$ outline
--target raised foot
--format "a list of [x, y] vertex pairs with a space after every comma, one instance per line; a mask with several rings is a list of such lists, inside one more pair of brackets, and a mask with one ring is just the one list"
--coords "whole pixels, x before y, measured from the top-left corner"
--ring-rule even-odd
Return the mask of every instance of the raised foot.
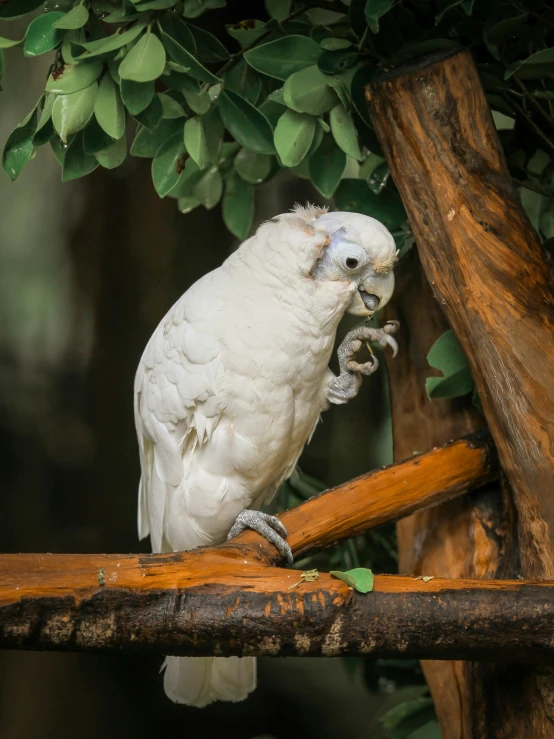
[[370, 361], [365, 363], [358, 363], [354, 358], [357, 352], [362, 348], [363, 342], [378, 342], [382, 347], [390, 346], [393, 350], [393, 358], [398, 353], [398, 344], [391, 334], [397, 332], [400, 325], [398, 321], [388, 321], [383, 328], [360, 327], [349, 332], [341, 344], [338, 351], [339, 361], [341, 368], [341, 372], [344, 369], [365, 375], [369, 375], [376, 371], [379, 365], [378, 360], [373, 354]]
[[234, 524], [230, 530], [227, 539], [231, 540], [247, 528], [254, 530], [275, 546], [283, 557], [287, 560], [288, 564], [293, 564], [293, 557], [291, 549], [285, 540], [287, 533], [286, 529], [277, 517], [259, 511], [245, 510], [238, 515]]

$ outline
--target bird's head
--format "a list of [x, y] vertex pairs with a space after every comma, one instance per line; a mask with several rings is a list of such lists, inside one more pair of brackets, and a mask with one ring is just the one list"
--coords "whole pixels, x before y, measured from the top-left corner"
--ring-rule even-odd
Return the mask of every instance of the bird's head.
[[355, 286], [347, 312], [359, 316], [369, 316], [386, 304], [391, 297], [394, 289], [393, 266], [398, 256], [394, 240], [389, 231], [378, 221], [362, 214], [343, 212], [331, 212], [317, 215], [310, 224], [316, 232], [326, 234], [326, 244], [311, 273], [312, 277], [317, 281], [346, 281]]

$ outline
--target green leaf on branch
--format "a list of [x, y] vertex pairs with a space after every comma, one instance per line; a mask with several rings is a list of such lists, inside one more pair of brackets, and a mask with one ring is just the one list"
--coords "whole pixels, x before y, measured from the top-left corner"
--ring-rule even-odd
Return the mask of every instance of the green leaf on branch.
[[361, 593], [367, 593], [373, 591], [374, 577], [372, 571], [365, 568], [356, 568], [346, 572], [336, 571], [330, 571], [330, 575], [345, 582], [348, 586]]
[[189, 75], [195, 79], [205, 82], [216, 84], [221, 80], [204, 67], [182, 44], [179, 40], [168, 34], [167, 30], [167, 26], [161, 26], [161, 33], [163, 42], [169, 56], [174, 62], [187, 70]]
[[427, 360], [430, 366], [443, 372], [443, 377], [430, 377], [426, 379], [426, 387], [429, 398], [451, 398], [460, 397], [473, 391], [474, 385], [465, 356], [453, 331], [449, 330], [443, 334], [433, 345], [427, 356]]
[[249, 65], [259, 72], [284, 81], [292, 74], [317, 63], [322, 51], [319, 45], [307, 36], [291, 35], [263, 44], [248, 51], [244, 56]]
[[33, 157], [35, 150], [35, 146], [33, 142], [33, 137], [35, 133], [37, 122], [37, 112], [35, 108], [10, 134], [4, 147], [2, 159], [3, 168], [9, 176], [12, 181], [16, 180], [26, 163]]
[[316, 126], [316, 120], [313, 116], [296, 112], [292, 110], [288, 110], [279, 118], [274, 135], [275, 147], [283, 165], [287, 167], [295, 167], [302, 161], [307, 154], [312, 144]]
[[158, 97], [162, 105], [162, 118], [171, 119], [181, 118], [185, 116], [185, 112], [183, 107], [179, 101], [172, 96], [176, 93], [158, 93]]
[[266, 32], [265, 22], [257, 20], [245, 20], [247, 21], [242, 21], [232, 26], [227, 26], [227, 31], [241, 46], [243, 48], [252, 44], [261, 36]]
[[94, 81], [92, 84], [74, 93], [59, 95], [54, 102], [52, 110], [52, 120], [56, 131], [64, 143], [68, 137], [72, 134], [76, 133], [84, 128], [92, 117], [98, 88], [98, 84]]
[[103, 77], [100, 83], [96, 97], [94, 107], [94, 114], [97, 121], [103, 130], [113, 139], [119, 139], [123, 136], [125, 129], [125, 111], [119, 90], [108, 71]]
[[99, 164], [106, 169], [113, 169], [121, 165], [125, 161], [127, 154], [127, 145], [126, 138], [123, 134], [121, 138], [111, 144], [106, 148], [95, 153], [95, 156]]
[[139, 113], [134, 115], [135, 119], [149, 130], [152, 131], [157, 128], [163, 115], [163, 107], [158, 95], [155, 95], [151, 102], [144, 110]]
[[268, 121], [262, 113], [241, 96], [229, 90], [222, 90], [218, 100], [218, 108], [225, 126], [240, 145], [254, 152], [265, 154], [272, 154], [276, 151], [273, 142], [273, 132]]
[[182, 13], [184, 17], [191, 18], [196, 18], [208, 10], [217, 9], [222, 8], [226, 6], [226, 0], [183, 0]]
[[204, 206], [207, 210], [211, 209], [220, 201], [223, 190], [223, 181], [218, 168], [214, 166], [203, 175], [194, 188], [194, 195]]
[[264, 0], [266, 10], [269, 16], [279, 21], [285, 20], [290, 13], [292, 4], [292, 0]]
[[83, 131], [83, 149], [86, 154], [95, 154], [108, 148], [111, 147], [114, 141], [100, 126], [94, 117], [93, 117]]
[[339, 104], [332, 109], [330, 115], [330, 121], [331, 131], [336, 142], [341, 149], [349, 156], [353, 157], [354, 159], [361, 160], [362, 156], [355, 126], [352, 117], [347, 111], [343, 105]]
[[254, 188], [234, 172], [232, 172], [226, 183], [222, 207], [223, 217], [224, 222], [229, 231], [237, 238], [243, 241], [247, 238], [253, 221], [254, 213]]
[[234, 91], [252, 104], [256, 104], [262, 90], [262, 83], [258, 73], [247, 64], [243, 59], [241, 59], [224, 73], [224, 83], [225, 89]]
[[77, 58], [84, 60], [96, 56], [116, 51], [129, 44], [144, 32], [146, 28], [146, 23], [142, 20], [121, 33], [117, 32], [105, 38], [79, 43], [86, 51]]
[[537, 52], [522, 61], [511, 64], [507, 69], [505, 75], [505, 79], [509, 79], [514, 74], [519, 77], [525, 79], [536, 79], [545, 76], [550, 77], [554, 75], [554, 47], [550, 47]]
[[165, 68], [166, 58], [164, 47], [159, 39], [152, 32], [148, 32], [141, 37], [124, 58], [119, 67], [119, 74], [120, 78], [136, 82], [147, 82], [155, 80], [161, 76]]
[[146, 82], [136, 82], [129, 80], [121, 80], [120, 90], [122, 99], [125, 106], [131, 115], [135, 116], [143, 111], [149, 106], [153, 99], [154, 95], [154, 85], [152, 81]]
[[152, 131], [145, 127], [140, 128], [137, 132], [130, 150], [132, 156], [144, 158], [153, 158], [160, 147], [163, 143], [176, 134], [183, 135], [183, 121], [175, 120], [163, 119]]
[[241, 149], [234, 158], [233, 162], [235, 170], [244, 181], [250, 184], [259, 184], [265, 180], [270, 174], [272, 167], [272, 158], [267, 155], [254, 153], [245, 149]]
[[174, 14], [164, 14], [159, 21], [159, 26], [161, 31], [176, 41], [182, 47], [191, 54], [196, 56], [197, 50], [195, 40], [190, 27], [180, 18]]
[[341, 181], [335, 193], [335, 202], [339, 210], [349, 212], [356, 212], [368, 215], [379, 220], [390, 229], [397, 229], [406, 223], [407, 217], [400, 196], [393, 190], [384, 190], [378, 195], [372, 192], [364, 180], [348, 178]]
[[286, 80], [283, 88], [284, 102], [290, 108], [301, 113], [308, 113], [314, 115], [320, 115], [330, 110], [338, 101], [336, 95], [327, 83], [327, 79], [317, 66], [310, 66], [292, 75]]
[[24, 39], [14, 40], [8, 39], [0, 36], [0, 50], [12, 48], [24, 42]]
[[319, 192], [326, 198], [331, 198], [340, 182], [346, 166], [346, 155], [336, 144], [331, 135], [326, 135], [321, 145], [309, 159], [309, 172], [311, 181]]
[[98, 163], [94, 155], [87, 154], [84, 150], [84, 143], [83, 132], [79, 131], [73, 138], [68, 147], [63, 160], [62, 171], [62, 181], [67, 182], [87, 175], [97, 168]]
[[160, 197], [164, 198], [177, 183], [182, 172], [183, 172], [186, 152], [182, 133], [178, 132], [163, 142], [157, 150], [152, 163], [152, 178], [156, 191]]
[[201, 63], [206, 64], [224, 62], [229, 59], [229, 53], [223, 44], [214, 36], [205, 30], [189, 24], [188, 27], [194, 39], [197, 50], [196, 57]]
[[53, 70], [48, 78], [45, 90], [50, 93], [63, 94], [68, 94], [76, 92], [89, 86], [97, 79], [103, 69], [103, 65], [99, 62], [92, 62], [88, 63], [82, 63], [77, 65], [65, 64]]
[[394, 3], [394, 0], [367, 0], [364, 11], [366, 19], [373, 33], [378, 33], [379, 29], [379, 19], [383, 16], [391, 9]]
[[70, 30], [74, 30], [82, 28], [87, 22], [89, 18], [89, 11], [85, 5], [78, 5], [65, 14], [53, 24], [53, 27], [57, 29]]
[[184, 127], [184, 144], [187, 151], [193, 160], [201, 170], [207, 166], [209, 159], [204, 128], [201, 116], [197, 116], [186, 120]]
[[60, 44], [64, 35], [63, 31], [57, 29], [53, 24], [61, 18], [64, 14], [58, 11], [44, 14], [36, 18], [30, 24], [27, 30], [24, 43], [23, 50], [25, 57], [35, 57], [50, 51]]

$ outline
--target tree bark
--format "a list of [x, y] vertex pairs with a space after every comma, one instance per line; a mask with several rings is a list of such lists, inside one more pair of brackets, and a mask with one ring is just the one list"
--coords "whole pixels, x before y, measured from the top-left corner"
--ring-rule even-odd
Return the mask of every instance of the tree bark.
[[[550, 493], [554, 479], [554, 460], [551, 444], [554, 403], [552, 380], [554, 369], [552, 271], [541, 246], [522, 209], [506, 165], [486, 101], [470, 53], [457, 51], [428, 58], [417, 65], [407, 65], [371, 84], [368, 94], [373, 121], [410, 219], [426, 274], [467, 356], [489, 424], [499, 450], [501, 464], [513, 488], [518, 511], [519, 557], [526, 577], [551, 577], [554, 570], [553, 528], [554, 507]], [[467, 706], [473, 701], [473, 736], [554, 736], [554, 725], [544, 720], [546, 702], [529, 698], [546, 692], [549, 678], [515, 670], [499, 671], [476, 665], [465, 667], [462, 684], [468, 685], [466, 677], [473, 674], [473, 698], [466, 690], [460, 701]], [[509, 496], [503, 495], [504, 508], [484, 506], [479, 544], [475, 539], [475, 518], [461, 501], [458, 530], [472, 530], [474, 549], [463, 570], [474, 568], [475, 576], [490, 577], [510, 563], [510, 555], [502, 563], [500, 555], [511, 547], [506, 529], [511, 517]], [[507, 698], [520, 706], [519, 719], [510, 725], [501, 718], [511, 712], [494, 710]], [[467, 726], [458, 735], [450, 723], [445, 736], [472, 736]], [[483, 544], [490, 549], [485, 561], [478, 554]], [[435, 510], [426, 517], [431, 520], [439, 513]], [[451, 551], [455, 551], [455, 539], [451, 539]], [[499, 678], [496, 688], [492, 673]]]
[[[470, 397], [429, 401], [425, 388], [425, 379], [432, 372], [425, 357], [432, 345], [449, 326], [423, 272], [416, 249], [412, 249], [401, 261], [396, 270], [396, 287], [394, 299], [385, 312], [385, 318], [399, 320], [401, 328], [398, 337], [402, 350], [394, 360], [387, 358], [391, 395], [395, 460], [406, 458], [414, 450], [424, 451], [447, 439], [483, 427], [484, 417], [473, 405]], [[496, 482], [491, 488], [458, 498], [419, 512], [398, 522], [399, 573], [403, 574], [471, 578], [513, 577], [515, 573], [511, 568], [513, 552], [513, 506], [508, 490], [503, 493]], [[488, 705], [495, 703], [489, 679], [485, 690], [481, 669], [467, 662], [430, 660], [421, 662], [432, 695], [444, 739], [471, 739], [473, 715], [489, 715]]]
[[[364, 595], [354, 592], [343, 582], [323, 573], [314, 582], [299, 582], [299, 571], [270, 567], [244, 555], [238, 546], [235, 553], [219, 548], [164, 555], [24, 555], [34, 564], [33, 576], [47, 583], [32, 597], [13, 598], [11, 603], [3, 603], [0, 646], [10, 648], [201, 656], [342, 656], [471, 658], [543, 663], [554, 661], [554, 583], [506, 581], [424, 580], [395, 576], [376, 576], [374, 591]], [[104, 571], [106, 578], [104, 587], [97, 584], [98, 573]], [[11, 554], [16, 569], [22, 558]]]

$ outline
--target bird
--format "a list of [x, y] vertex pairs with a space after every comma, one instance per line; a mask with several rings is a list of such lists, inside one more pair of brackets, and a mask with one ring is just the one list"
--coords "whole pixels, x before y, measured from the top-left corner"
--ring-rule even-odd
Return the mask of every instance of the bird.
[[[152, 552], [182, 551], [221, 544], [249, 527], [273, 543], [290, 564], [293, 558], [282, 522], [260, 509], [272, 500], [282, 482], [292, 475], [303, 449], [330, 403], [344, 404], [356, 396], [363, 378], [378, 369], [377, 356], [360, 364], [355, 357], [365, 342], [376, 342], [397, 352], [397, 321], [389, 321], [381, 329], [363, 325], [349, 332], [338, 348], [339, 376], [329, 369], [338, 325], [345, 313], [369, 318], [392, 298], [397, 251], [393, 237], [383, 224], [366, 214], [332, 211], [306, 204], [266, 221], [219, 266], [192, 285], [165, 315], [151, 337], [140, 360], [134, 383], [134, 410], [141, 470], [138, 507], [138, 538], [150, 536]], [[216, 700], [243, 701], [256, 687], [256, 659], [252, 657], [168, 657], [163, 661], [165, 694], [174, 702], [203, 707]]]

